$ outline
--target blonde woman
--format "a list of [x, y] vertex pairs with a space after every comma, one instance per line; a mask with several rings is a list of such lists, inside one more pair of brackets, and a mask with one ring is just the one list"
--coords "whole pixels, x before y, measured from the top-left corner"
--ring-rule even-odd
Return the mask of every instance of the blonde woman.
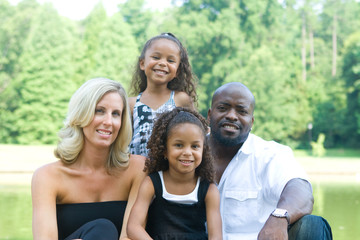
[[139, 186], [145, 175], [143, 171], [145, 158], [140, 156], [129, 155], [128, 146], [132, 137], [132, 129], [126, 92], [119, 82], [103, 78], [96, 78], [86, 82], [75, 92], [70, 101], [67, 116], [63, 127], [59, 133], [59, 142], [54, 154], [59, 160], [41, 167], [35, 171], [32, 181], [33, 227], [33, 236], [35, 240], [40, 239], [119, 239], [126, 238], [126, 226], [129, 213], [136, 198]]

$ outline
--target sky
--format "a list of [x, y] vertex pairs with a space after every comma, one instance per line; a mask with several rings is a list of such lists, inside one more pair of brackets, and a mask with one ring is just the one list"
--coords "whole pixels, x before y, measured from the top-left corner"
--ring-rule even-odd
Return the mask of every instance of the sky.
[[[124, 0], [36, 0], [40, 3], [51, 2], [60, 15], [67, 17], [74, 20], [81, 20], [85, 18], [89, 14], [93, 8], [98, 2], [102, 1], [103, 4], [109, 16], [118, 11], [117, 5], [126, 1]], [[147, 5], [152, 8], [162, 10], [167, 7], [171, 6], [171, 0], [147, 0], [148, 4]], [[15, 5], [22, 0], [8, 0], [11, 4]]]

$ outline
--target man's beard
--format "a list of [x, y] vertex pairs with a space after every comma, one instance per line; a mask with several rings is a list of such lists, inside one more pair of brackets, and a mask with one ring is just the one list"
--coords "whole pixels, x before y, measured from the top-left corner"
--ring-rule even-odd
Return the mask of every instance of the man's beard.
[[238, 136], [234, 138], [226, 137], [222, 135], [218, 127], [213, 127], [213, 123], [212, 125], [210, 122], [211, 134], [216, 141], [217, 142], [224, 146], [229, 147], [231, 147], [243, 144], [243, 143], [247, 138], [249, 134], [249, 132], [248, 132], [245, 134], [241, 134]]

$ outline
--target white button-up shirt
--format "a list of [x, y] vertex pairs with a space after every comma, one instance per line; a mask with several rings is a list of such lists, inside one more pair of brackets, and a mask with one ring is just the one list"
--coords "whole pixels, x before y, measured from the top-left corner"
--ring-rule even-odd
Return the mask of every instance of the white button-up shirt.
[[221, 197], [220, 204], [220, 208], [223, 225], [223, 236], [225, 240], [236, 239], [255, 239], [271, 213], [276, 207], [281, 194], [284, 187], [288, 181], [294, 178], [298, 178], [307, 179], [305, 171], [296, 161], [291, 150], [288, 146], [282, 145], [273, 141], [266, 141], [250, 133], [248, 138], [238, 152], [231, 161], [225, 170], [218, 185]]

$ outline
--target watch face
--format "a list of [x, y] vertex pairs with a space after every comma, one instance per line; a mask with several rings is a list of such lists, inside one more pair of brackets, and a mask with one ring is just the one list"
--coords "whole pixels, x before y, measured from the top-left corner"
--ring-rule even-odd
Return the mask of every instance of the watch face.
[[280, 209], [278, 208], [274, 210], [271, 214], [273, 216], [281, 218], [286, 218], [286, 219], [289, 225], [290, 223], [290, 218], [288, 213], [286, 209]]
[[275, 209], [273, 213], [275, 215], [281, 216], [285, 216], [287, 212], [287, 210], [283, 209]]

